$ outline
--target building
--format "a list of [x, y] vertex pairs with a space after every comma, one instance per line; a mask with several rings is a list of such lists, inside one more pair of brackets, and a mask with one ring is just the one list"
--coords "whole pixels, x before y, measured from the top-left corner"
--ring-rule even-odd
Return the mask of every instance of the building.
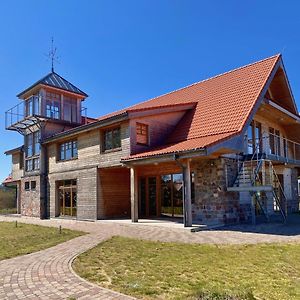
[[229, 224], [241, 222], [255, 222], [258, 216], [267, 220], [278, 214], [284, 221], [289, 213], [299, 211], [298, 182], [300, 163], [300, 118], [286, 74], [281, 55], [276, 55], [152, 99], [96, 119], [87, 118], [82, 105], [88, 95], [53, 71], [19, 94], [21, 102], [6, 113], [6, 129], [16, 131], [24, 136], [24, 145], [5, 152], [12, 157], [12, 171], [10, 183], [17, 185], [19, 212], [23, 215], [45, 218], [70, 217], [85, 220], [126, 217], [135, 222], [140, 218], [170, 217], [183, 219], [186, 227], [193, 223], [208, 224]]

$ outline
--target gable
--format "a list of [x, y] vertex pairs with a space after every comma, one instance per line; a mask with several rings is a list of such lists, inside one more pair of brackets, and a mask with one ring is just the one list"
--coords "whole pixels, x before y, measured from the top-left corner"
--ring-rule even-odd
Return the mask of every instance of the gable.
[[265, 96], [266, 98], [271, 100], [277, 104], [284, 108], [290, 112], [295, 114], [298, 115], [298, 111], [290, 88], [286, 73], [284, 69], [282, 62], [278, 67], [278, 68], [272, 81], [269, 86]]

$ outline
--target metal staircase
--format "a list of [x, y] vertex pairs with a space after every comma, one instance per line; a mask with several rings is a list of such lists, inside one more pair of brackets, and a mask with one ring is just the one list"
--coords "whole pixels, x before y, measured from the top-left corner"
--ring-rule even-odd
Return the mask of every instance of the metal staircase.
[[258, 145], [251, 159], [247, 159], [247, 156], [244, 156], [244, 160], [238, 162], [238, 173], [233, 185], [227, 188], [228, 191], [245, 192], [249, 192], [252, 200], [252, 207], [254, 216], [253, 223], [255, 223], [255, 216], [261, 214], [269, 221], [270, 219], [266, 203], [272, 203], [275, 212], [279, 212], [284, 222], [287, 222], [287, 200], [277, 174], [271, 160], [267, 160], [263, 158], [263, 155], [260, 155]]

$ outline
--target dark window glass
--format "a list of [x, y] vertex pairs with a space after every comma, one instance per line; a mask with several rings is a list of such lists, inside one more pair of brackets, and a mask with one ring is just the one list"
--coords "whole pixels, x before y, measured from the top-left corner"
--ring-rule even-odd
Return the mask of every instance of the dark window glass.
[[67, 142], [60, 145], [60, 149], [59, 152], [60, 156], [60, 160], [69, 160], [75, 158], [79, 157], [78, 156], [77, 141], [69, 141], [71, 142]]
[[38, 131], [34, 133], [34, 154], [36, 155], [40, 153], [40, 131]]
[[33, 160], [31, 159], [27, 160], [26, 161], [26, 171], [32, 171], [33, 169]]
[[26, 137], [26, 155], [27, 157], [31, 157], [33, 154], [33, 134], [31, 133], [32, 134], [28, 134]]
[[34, 160], [33, 158], [33, 169], [35, 170], [39, 170], [40, 166], [40, 159], [39, 158], [35, 158]]
[[104, 150], [109, 150], [119, 148], [121, 148], [121, 142], [120, 127], [116, 128], [107, 130], [104, 131]]
[[47, 91], [46, 96], [46, 116], [53, 119], [60, 119], [60, 103], [61, 103], [60, 99], [60, 95], [58, 94], [52, 93], [48, 93]]
[[63, 110], [64, 116], [64, 120], [75, 123], [77, 123], [77, 99], [75, 98], [64, 97], [64, 112]]
[[27, 192], [30, 188], [30, 182], [25, 182], [24, 187]]
[[[31, 181], [31, 190], [36, 190], [36, 181]], [[28, 183], [29, 183], [29, 182], [28, 181]]]

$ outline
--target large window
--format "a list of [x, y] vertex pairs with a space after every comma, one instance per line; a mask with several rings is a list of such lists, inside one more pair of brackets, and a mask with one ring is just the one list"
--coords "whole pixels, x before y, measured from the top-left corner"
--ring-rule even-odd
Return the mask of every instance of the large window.
[[148, 129], [148, 125], [140, 123], [136, 123], [136, 140], [137, 144], [146, 145], [148, 145], [149, 141]]
[[60, 119], [60, 106], [61, 102], [60, 99], [60, 95], [58, 94], [47, 92], [46, 95], [46, 116], [53, 119]]
[[109, 129], [104, 131], [104, 151], [109, 150], [121, 148], [121, 140], [120, 131], [120, 127], [116, 127], [118, 128]]
[[27, 172], [39, 170], [40, 166], [40, 159], [38, 158], [32, 158], [34, 159], [29, 159], [25, 160], [25, 169]]
[[261, 123], [260, 123], [256, 121], [252, 121], [249, 127], [248, 128], [247, 136], [248, 144], [247, 142], [248, 148], [248, 154], [259, 153], [263, 152], [262, 151], [262, 136]]
[[70, 142], [66, 142], [60, 145], [59, 150], [59, 160], [68, 160], [73, 159], [78, 157], [78, 154], [77, 141], [68, 141]]
[[280, 131], [270, 127], [269, 130], [269, 138], [270, 154], [272, 154], [280, 156], [281, 154], [280, 136]]
[[40, 153], [40, 131], [36, 131], [36, 132], [28, 134], [25, 138], [26, 150], [26, 157], [30, 157], [35, 155], [39, 155]]
[[64, 97], [63, 105], [64, 107], [63, 116], [64, 114], [64, 120], [74, 123], [76, 123], [78, 122], [77, 117], [77, 100], [76, 98], [72, 98]]

